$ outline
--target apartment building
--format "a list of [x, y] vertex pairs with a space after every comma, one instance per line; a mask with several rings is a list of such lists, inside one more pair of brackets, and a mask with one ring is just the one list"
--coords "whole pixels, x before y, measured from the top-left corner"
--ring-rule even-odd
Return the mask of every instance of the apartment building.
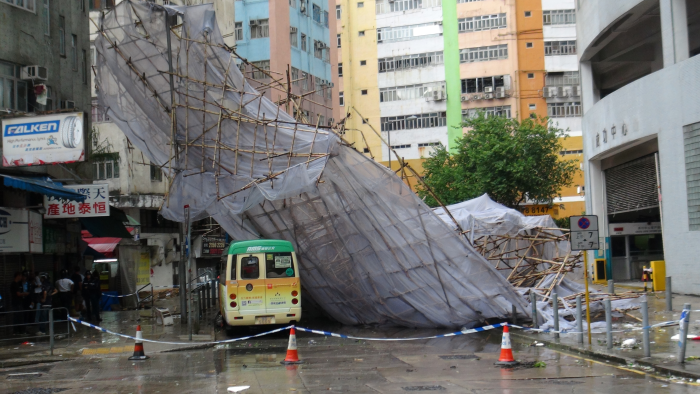
[[[568, 134], [561, 154], [568, 159], [582, 160], [580, 92], [576, 54], [576, 33], [574, 0], [391, 0], [361, 1], [337, 0], [339, 93], [340, 117], [348, 116], [345, 137], [361, 151], [396, 170], [399, 166], [384, 140], [403, 158], [417, 168], [439, 143], [451, 149], [463, 131], [460, 126], [463, 119], [481, 111], [494, 116], [505, 116], [521, 119], [531, 116], [547, 116]], [[523, 205], [524, 214], [550, 214], [556, 218], [580, 214], [583, 210], [583, 176], [579, 173], [572, 187], [565, 188], [553, 207], [538, 205]]]

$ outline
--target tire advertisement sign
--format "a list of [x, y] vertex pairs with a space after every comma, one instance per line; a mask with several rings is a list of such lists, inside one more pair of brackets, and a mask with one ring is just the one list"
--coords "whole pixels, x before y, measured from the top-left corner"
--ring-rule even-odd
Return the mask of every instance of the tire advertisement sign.
[[8, 167], [39, 165], [54, 163], [67, 163], [85, 160], [84, 135], [84, 112], [6, 119], [2, 120], [3, 166]]
[[43, 253], [43, 220], [40, 214], [26, 209], [4, 208], [0, 208], [0, 253]]

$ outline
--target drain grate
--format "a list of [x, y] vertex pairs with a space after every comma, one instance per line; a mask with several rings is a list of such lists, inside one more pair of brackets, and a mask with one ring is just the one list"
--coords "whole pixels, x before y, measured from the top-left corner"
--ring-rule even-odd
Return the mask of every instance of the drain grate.
[[442, 391], [447, 390], [443, 387], [438, 385], [437, 386], [433, 385], [435, 386], [413, 386], [403, 387], [401, 388], [405, 391]]
[[438, 357], [445, 360], [462, 360], [479, 359], [478, 356], [474, 355], [442, 355]]

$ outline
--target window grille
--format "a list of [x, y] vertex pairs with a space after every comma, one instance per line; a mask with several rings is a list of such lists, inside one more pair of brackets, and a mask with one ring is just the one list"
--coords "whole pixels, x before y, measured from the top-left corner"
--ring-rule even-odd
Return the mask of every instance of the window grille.
[[476, 117], [480, 112], [484, 112], [487, 117], [498, 116], [509, 118], [511, 118], [511, 106], [502, 106], [486, 107], [480, 108], [466, 109], [462, 110], [463, 119], [466, 119]]
[[547, 10], [543, 11], [543, 25], [557, 25], [576, 24], [576, 14], [574, 9], [568, 9], [566, 10]]
[[499, 45], [460, 49], [460, 62], [463, 63], [486, 61], [504, 59], [508, 58], [508, 44], [503, 44]]
[[579, 102], [567, 102], [565, 103], [548, 103], [548, 116], [551, 118], [574, 117], [578, 117], [582, 116], [581, 103]]
[[378, 59], [378, 66], [379, 73], [397, 71], [415, 68], [427, 67], [442, 64], [444, 61], [443, 52], [431, 52], [427, 53], [424, 53], [385, 58]]
[[381, 117], [381, 131], [391, 131], [429, 128], [442, 127], [446, 126], [446, 112], [435, 112], [433, 113], [418, 114], [412, 115], [407, 115], [388, 117]]
[[507, 26], [506, 15], [504, 12], [499, 14], [487, 15], [465, 18], [459, 19], [458, 22], [459, 32], [470, 32], [488, 30], [505, 28]]
[[545, 56], [566, 55], [576, 55], [576, 41], [574, 40], [572, 41], [549, 41], [545, 42]]

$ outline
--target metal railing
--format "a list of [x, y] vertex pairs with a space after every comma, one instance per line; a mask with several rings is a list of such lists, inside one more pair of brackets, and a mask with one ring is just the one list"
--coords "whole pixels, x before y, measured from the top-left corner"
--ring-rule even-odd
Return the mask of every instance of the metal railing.
[[[54, 343], [57, 336], [70, 336], [70, 322], [67, 317], [69, 313], [68, 309], [64, 307], [57, 308], [46, 308], [11, 311], [0, 312], [0, 341], [16, 340], [39, 339], [48, 337], [50, 344], [50, 354], [53, 355]], [[37, 326], [37, 330], [32, 334], [28, 333], [25, 328]], [[57, 320], [56, 311], [61, 311]], [[60, 330], [65, 326], [65, 331]]]

